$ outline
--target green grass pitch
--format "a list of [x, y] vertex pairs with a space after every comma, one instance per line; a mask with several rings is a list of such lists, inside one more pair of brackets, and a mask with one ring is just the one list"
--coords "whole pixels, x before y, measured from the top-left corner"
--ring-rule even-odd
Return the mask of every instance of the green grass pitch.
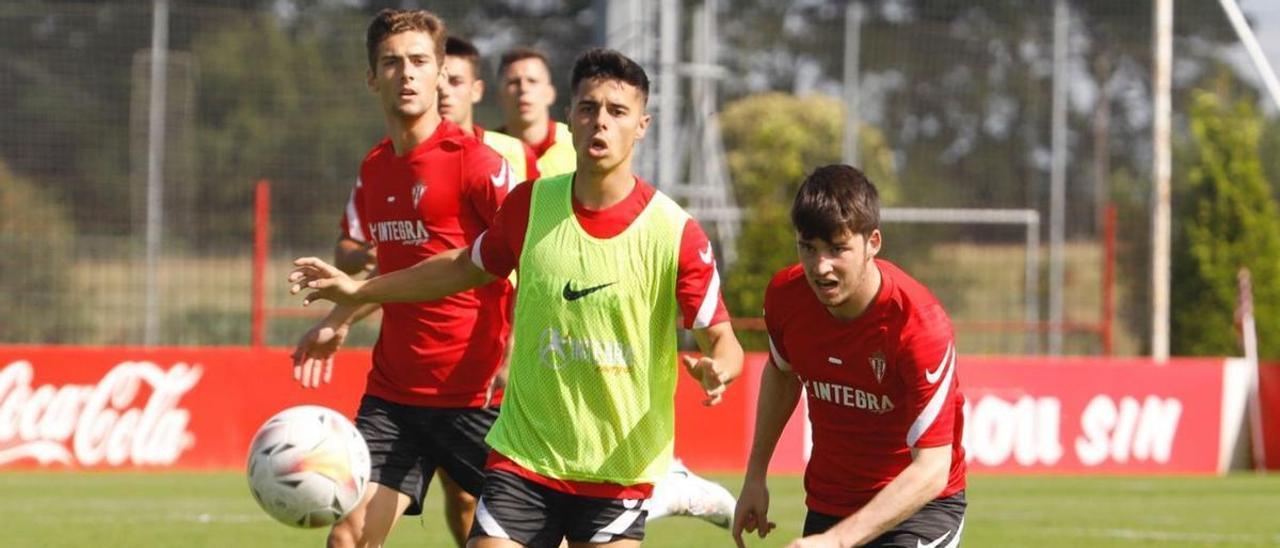
[[[1280, 544], [1280, 475], [1237, 474], [1225, 478], [1167, 477], [976, 476], [970, 479], [968, 511], [963, 540], [967, 546], [1224, 546]], [[273, 522], [253, 503], [242, 473], [83, 473], [7, 471], [0, 474], [0, 547], [154, 546], [217, 546], [254, 547], [323, 545], [325, 531], [292, 529]], [[800, 478], [794, 475], [771, 478], [773, 517], [779, 528], [766, 540], [752, 539], [749, 546], [780, 546], [799, 531], [804, 513]], [[646, 546], [689, 546], [704, 548], [733, 545], [728, 533], [694, 518], [669, 518], [652, 523]], [[388, 545], [421, 548], [447, 547], [453, 545], [441, 521], [439, 494], [432, 492], [423, 518], [401, 519]], [[736, 493], [740, 483], [739, 476], [710, 475]]]

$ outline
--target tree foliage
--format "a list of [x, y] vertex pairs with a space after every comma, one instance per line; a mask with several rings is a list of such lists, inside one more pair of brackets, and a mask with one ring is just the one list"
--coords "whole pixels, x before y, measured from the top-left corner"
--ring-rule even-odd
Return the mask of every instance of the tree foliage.
[[[818, 95], [800, 97], [779, 93], [767, 93], [740, 99], [726, 106], [720, 117], [737, 202], [744, 212], [738, 247], [738, 259], [731, 276], [726, 277], [724, 297], [735, 315], [758, 316], [762, 310], [764, 290], [773, 273], [796, 260], [794, 233], [789, 220], [790, 204], [804, 176], [819, 166], [840, 162], [843, 130], [843, 104], [835, 98]], [[860, 167], [880, 190], [883, 203], [893, 203], [898, 191], [892, 154], [876, 128], [864, 127], [860, 133], [860, 157], [865, 159]]]
[[[1270, 186], [1264, 178], [1259, 146], [1262, 125], [1250, 101], [1224, 99], [1224, 94], [1202, 91], [1195, 94], [1190, 114], [1191, 146], [1187, 153], [1192, 159], [1183, 184], [1179, 185], [1173, 262], [1171, 348], [1176, 354], [1203, 355], [1236, 355], [1241, 349], [1233, 326], [1237, 297], [1237, 271], [1244, 266], [1252, 273], [1254, 311], [1260, 333], [1272, 333], [1280, 322], [1280, 216]], [[1260, 353], [1265, 358], [1280, 358], [1280, 338], [1261, 336]]]
[[72, 276], [75, 236], [67, 211], [50, 193], [34, 183], [17, 177], [0, 161], [0, 221], [0, 271], [5, 275], [4, 289], [0, 294], [0, 341], [8, 343], [55, 343], [69, 340], [79, 324], [79, 309]]
[[[1047, 208], [1053, 63], [1053, 2], [1049, 0], [853, 0], [864, 7], [859, 43], [862, 114], [882, 131], [899, 160], [899, 178], [910, 193], [912, 206]], [[1071, 51], [1068, 150], [1068, 233], [1092, 231], [1096, 188], [1091, 151], [1095, 135], [1089, 129], [1100, 97], [1110, 102], [1113, 120], [1109, 129], [1108, 163], [1141, 174], [1150, 172], [1151, 1], [1072, 0]], [[846, 2], [826, 0], [757, 0], [726, 8], [723, 27], [727, 63], [739, 77], [726, 84], [731, 94], [757, 93], [768, 89], [837, 91], [842, 83]], [[1236, 42], [1216, 1], [1178, 3], [1174, 32], [1178, 42], [1197, 46], [1178, 49], [1179, 77], [1174, 83], [1177, 109], [1188, 86], [1216, 54], [1211, 45]]]

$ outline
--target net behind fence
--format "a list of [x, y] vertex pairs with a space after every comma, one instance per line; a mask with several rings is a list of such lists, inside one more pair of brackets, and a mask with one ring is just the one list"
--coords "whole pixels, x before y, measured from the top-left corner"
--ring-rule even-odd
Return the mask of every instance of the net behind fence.
[[[785, 207], [806, 170], [842, 160], [846, 119], [858, 124], [857, 163], [877, 182], [891, 207], [1028, 210], [1039, 215], [1029, 242], [1025, 225], [911, 223], [885, 220], [885, 253], [935, 290], [956, 320], [963, 352], [1043, 353], [1046, 330], [1061, 326], [1067, 353], [1102, 353], [1107, 297], [1104, 211], [1115, 206], [1114, 352], [1141, 353], [1149, 333], [1151, 120], [1151, 2], [1071, 1], [1068, 63], [1059, 68], [1068, 78], [1063, 322], [1047, 317], [1054, 9], [1052, 0], [957, 2], [883, 1], [859, 3], [855, 22], [846, 2], [773, 2], [760, 0], [711, 4], [717, 24], [717, 117], [740, 224], [735, 263], [724, 270], [727, 303], [737, 316], [757, 316], [767, 276], [795, 258]], [[163, 147], [161, 239], [154, 280], [148, 282], [147, 244], [152, 4], [112, 1], [95, 3], [17, 2], [0, 6], [0, 272], [0, 343], [138, 344], [146, 340], [147, 294], [156, 294], [159, 344], [247, 344], [251, 337], [255, 183], [270, 182], [271, 254], [265, 266], [266, 343], [289, 344], [312, 321], [284, 291], [289, 258], [300, 255], [330, 256], [343, 207], [362, 156], [382, 136], [383, 124], [375, 99], [365, 88], [364, 26], [375, 9], [295, 2], [175, 2], [170, 9]], [[478, 43], [491, 79], [498, 54], [516, 44], [532, 44], [549, 51], [564, 111], [571, 60], [595, 37], [604, 2], [483, 2], [433, 5], [454, 31]], [[1191, 91], [1210, 88], [1250, 99], [1256, 93], [1237, 57], [1238, 43], [1215, 2], [1180, 2], [1175, 22], [1174, 127], [1185, 126]], [[702, 28], [681, 18], [681, 59], [688, 59]], [[492, 97], [477, 112], [483, 126], [501, 125]], [[677, 91], [684, 107], [696, 101], [685, 67]], [[355, 339], [367, 345], [376, 331], [367, 326]], [[852, 39], [858, 63], [846, 62]], [[687, 16], [702, 2], [682, 2]]]

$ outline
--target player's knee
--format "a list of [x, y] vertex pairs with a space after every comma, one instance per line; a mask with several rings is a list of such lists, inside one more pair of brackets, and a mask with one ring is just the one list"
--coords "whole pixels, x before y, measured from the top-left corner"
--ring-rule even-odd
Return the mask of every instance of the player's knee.
[[449, 506], [460, 513], [466, 515], [474, 514], [477, 504], [477, 499], [472, 495], [464, 491], [459, 490], [458, 492], [454, 493], [447, 497]]
[[355, 520], [350, 519], [346, 519], [334, 525], [329, 534], [326, 544], [327, 548], [354, 548], [358, 545], [360, 538], [360, 528], [357, 524], [351, 523]]

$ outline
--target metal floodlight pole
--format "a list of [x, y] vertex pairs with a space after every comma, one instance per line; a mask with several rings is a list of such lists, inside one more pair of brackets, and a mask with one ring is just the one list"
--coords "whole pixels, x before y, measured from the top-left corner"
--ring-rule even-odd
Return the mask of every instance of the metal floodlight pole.
[[159, 341], [161, 289], [159, 275], [159, 256], [162, 238], [163, 216], [163, 186], [166, 116], [166, 85], [167, 81], [169, 4], [168, 0], [153, 0], [153, 22], [150, 64], [146, 210], [145, 245], [146, 266], [144, 295], [144, 346], [155, 346]]
[[[1038, 213], [1033, 210], [1029, 212], [1025, 238], [1024, 293], [1024, 320], [1028, 326], [1036, 326], [1040, 320], [1040, 311], [1038, 298], [1040, 265], [1039, 266], [1040, 254], [1039, 244], [1040, 232], [1040, 221]], [[1040, 334], [1038, 329], [1032, 329], [1027, 334], [1025, 344], [1026, 352], [1030, 355], [1040, 354]]]
[[1171, 241], [1171, 154], [1170, 135], [1173, 0], [1156, 0], [1154, 7], [1154, 52], [1153, 175], [1152, 290], [1152, 328], [1151, 351], [1155, 363], [1166, 363], [1169, 357]]
[[944, 208], [902, 208], [889, 207], [881, 209], [881, 222], [905, 222], [931, 224], [976, 223], [1003, 225], [1021, 225], [1025, 227], [1024, 304], [1024, 320], [1028, 329], [1025, 348], [1028, 354], [1039, 354], [1039, 331], [1036, 327], [1040, 320], [1040, 309], [1038, 299], [1040, 246], [1039, 242], [1041, 221], [1040, 213], [1033, 209], [966, 209]]
[[860, 86], [860, 34], [862, 25], [863, 9], [859, 0], [848, 0], [845, 12], [845, 33], [843, 71], [843, 88], [845, 109], [842, 160], [849, 165], [858, 165], [858, 148], [860, 119], [859, 114]]
[[679, 77], [677, 72], [679, 59], [679, 18], [681, 7], [681, 0], [662, 0], [659, 10], [659, 57], [658, 74], [657, 175], [657, 188], [670, 187], [683, 181], [677, 181], [677, 177], [683, 177], [678, 172], [677, 146], [679, 118]]
[[1053, 356], [1062, 354], [1064, 309], [1063, 297], [1064, 271], [1065, 200], [1066, 158], [1067, 68], [1070, 13], [1066, 0], [1055, 0], [1054, 19], [1054, 49], [1053, 54], [1051, 160], [1049, 224], [1050, 238], [1049, 305], [1049, 330], [1048, 353]]

